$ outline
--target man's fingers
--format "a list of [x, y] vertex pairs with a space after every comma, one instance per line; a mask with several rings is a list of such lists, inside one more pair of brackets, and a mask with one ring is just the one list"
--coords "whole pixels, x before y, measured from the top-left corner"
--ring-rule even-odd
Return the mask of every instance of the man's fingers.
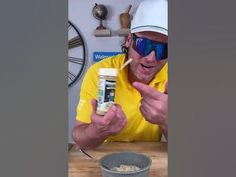
[[150, 98], [157, 97], [161, 97], [162, 93], [158, 91], [154, 88], [150, 87], [149, 86], [139, 82], [133, 82], [132, 84], [135, 89], [139, 91], [139, 92], [142, 96], [143, 97], [152, 97]]
[[117, 117], [121, 120], [119, 121], [124, 121], [122, 120], [126, 119], [125, 113], [123, 111], [120, 105], [116, 104], [117, 108], [117, 113], [116, 111], [117, 115], [116, 113]]
[[142, 106], [140, 106], [139, 110], [140, 108], [140, 111], [146, 120], [148, 120], [146, 115], [148, 115], [148, 111], [146, 107]]
[[102, 119], [106, 122], [108, 123], [109, 122], [110, 123], [115, 116], [117, 111], [117, 108], [114, 104], [104, 116]]
[[153, 99], [146, 98], [142, 98], [140, 102], [141, 102], [141, 105], [146, 105], [151, 107], [154, 105], [152, 104], [157, 104], [157, 102], [155, 101], [153, 101]]

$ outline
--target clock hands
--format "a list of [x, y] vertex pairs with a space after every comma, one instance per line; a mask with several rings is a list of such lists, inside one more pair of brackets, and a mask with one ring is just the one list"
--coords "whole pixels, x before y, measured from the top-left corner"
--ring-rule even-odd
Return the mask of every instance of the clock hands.
[[81, 45], [83, 45], [83, 42], [82, 42], [80, 37], [78, 36], [75, 37], [69, 40], [68, 45], [68, 47], [69, 49], [80, 46]]
[[69, 62], [81, 65], [84, 63], [84, 59], [83, 58], [69, 57], [68, 60], [69, 58]]

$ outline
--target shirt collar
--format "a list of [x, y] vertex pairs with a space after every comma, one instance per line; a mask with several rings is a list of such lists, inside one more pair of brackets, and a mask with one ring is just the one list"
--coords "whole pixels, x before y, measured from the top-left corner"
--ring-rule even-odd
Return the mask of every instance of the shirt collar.
[[158, 72], [150, 83], [149, 86], [154, 86], [160, 82], [165, 81], [169, 80], [168, 79], [168, 73], [167, 75], [168, 71], [168, 63], [166, 63], [159, 72]]

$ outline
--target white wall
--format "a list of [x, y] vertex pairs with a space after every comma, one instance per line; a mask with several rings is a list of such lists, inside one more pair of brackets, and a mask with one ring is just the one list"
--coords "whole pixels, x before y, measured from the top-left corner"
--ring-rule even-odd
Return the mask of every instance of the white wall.
[[[107, 5], [108, 13], [107, 19], [104, 24], [107, 28], [111, 29], [112, 32], [116, 34], [120, 27], [119, 15], [127, 10], [129, 4], [133, 4], [131, 9], [130, 14], [134, 14], [138, 4], [143, 0], [69, 0], [68, 2], [69, 8], [69, 12], [68, 17], [78, 28], [83, 38], [84, 42], [86, 46], [87, 60], [87, 64], [85, 72], [88, 68], [93, 62], [93, 52], [96, 51], [112, 52], [116, 51], [120, 52], [120, 46], [124, 40], [124, 37], [119, 37], [121, 36], [116, 35], [109, 37], [95, 37], [93, 34], [94, 31], [99, 24], [99, 21], [94, 18], [92, 14], [92, 10], [95, 4], [94, 3]], [[68, 141], [72, 143], [71, 132], [73, 127], [75, 123], [76, 109], [77, 104], [78, 104], [80, 88], [82, 77], [78, 82], [69, 89], [69, 118]]]

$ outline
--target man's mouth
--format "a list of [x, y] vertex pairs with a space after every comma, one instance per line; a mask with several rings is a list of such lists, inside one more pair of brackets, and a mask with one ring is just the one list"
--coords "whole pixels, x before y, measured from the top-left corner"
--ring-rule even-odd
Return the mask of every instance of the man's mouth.
[[154, 67], [152, 66], [150, 66], [142, 64], [140, 65], [144, 68], [145, 68], [149, 69]]

